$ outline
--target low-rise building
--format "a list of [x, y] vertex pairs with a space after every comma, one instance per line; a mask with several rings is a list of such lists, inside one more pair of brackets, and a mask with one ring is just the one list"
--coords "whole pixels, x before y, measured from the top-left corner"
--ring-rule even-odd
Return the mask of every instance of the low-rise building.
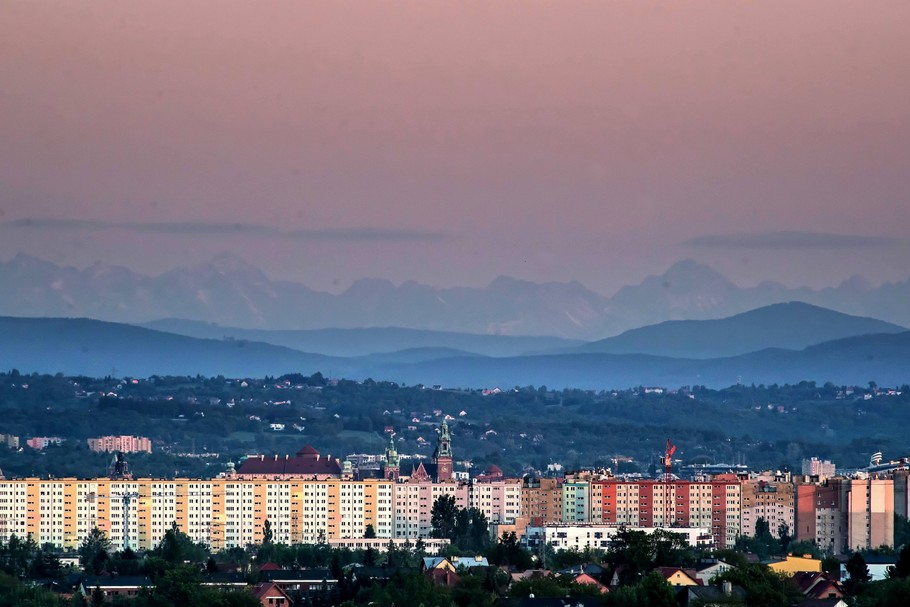
[[[612, 525], [583, 524], [585, 525], [560, 524], [541, 527], [528, 527], [524, 541], [529, 548], [536, 549], [545, 544], [557, 550], [563, 550], [608, 549], [612, 544], [613, 538], [624, 528]], [[653, 533], [659, 529], [663, 531], [676, 534], [682, 536], [688, 545], [695, 547], [709, 548], [714, 546], [710, 529], [704, 528], [654, 528], [625, 527], [626, 530], [642, 531], [649, 534]]]
[[26, 443], [28, 447], [38, 450], [42, 450], [51, 445], [61, 445], [64, 439], [61, 437], [34, 437], [27, 440]]

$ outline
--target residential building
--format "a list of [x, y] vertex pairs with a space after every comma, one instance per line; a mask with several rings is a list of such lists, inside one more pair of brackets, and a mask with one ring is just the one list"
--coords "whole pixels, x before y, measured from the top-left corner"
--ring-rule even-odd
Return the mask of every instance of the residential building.
[[38, 450], [42, 450], [51, 445], [61, 445], [64, 439], [60, 437], [34, 437], [27, 440], [26, 443], [28, 447]]
[[529, 524], [533, 526], [541, 526], [562, 521], [562, 479], [554, 478], [526, 478], [523, 482], [521, 492], [521, 509], [523, 513], [529, 520]]
[[802, 475], [806, 477], [818, 477], [818, 481], [823, 481], [830, 477], [834, 477], [836, 473], [836, 465], [827, 460], [822, 461], [815, 457], [802, 460]]
[[[528, 527], [525, 542], [528, 547], [533, 548], [539, 547], [542, 543], [548, 545], [557, 550], [572, 549], [583, 551], [587, 548], [594, 549], [606, 549], [610, 547], [613, 537], [619, 533], [622, 528], [610, 525], [585, 524], [581, 525], [565, 524], [560, 524], [541, 527]], [[689, 546], [709, 548], [713, 546], [713, 540], [710, 530], [706, 528], [669, 528], [661, 530], [683, 536]], [[654, 527], [647, 528], [635, 527], [630, 527], [626, 529], [646, 532], [650, 534], [659, 529]]]
[[611, 525], [637, 527], [693, 527], [710, 529], [717, 547], [731, 547], [741, 533], [741, 480], [734, 475], [726, 474], [713, 477], [710, 481], [698, 482], [678, 480], [631, 480], [613, 479], [593, 481], [592, 485], [598, 487], [592, 492], [598, 496], [591, 517], [593, 521]]
[[576, 481], [567, 481], [562, 484], [562, 512], [561, 521], [564, 523], [587, 523], [591, 522], [591, 483], [587, 481]]
[[145, 437], [131, 436], [106, 436], [87, 439], [88, 446], [91, 451], [98, 452], [114, 452], [118, 451], [124, 453], [144, 452], [151, 453], [152, 449], [151, 440]]
[[763, 519], [768, 525], [771, 534], [776, 537], [780, 537], [780, 531], [785, 529], [787, 535], [793, 535], [795, 527], [795, 485], [791, 482], [778, 482], [762, 480], [747, 480], [742, 483], [741, 509], [742, 513], [742, 534], [748, 536], [754, 536], [756, 531], [756, 524], [759, 519]]
[[822, 550], [829, 550], [836, 554], [843, 554], [850, 550], [867, 550], [883, 546], [894, 547], [895, 481], [891, 478], [842, 478], [838, 477], [819, 484], [799, 484], [796, 489], [796, 539], [814, 541]]

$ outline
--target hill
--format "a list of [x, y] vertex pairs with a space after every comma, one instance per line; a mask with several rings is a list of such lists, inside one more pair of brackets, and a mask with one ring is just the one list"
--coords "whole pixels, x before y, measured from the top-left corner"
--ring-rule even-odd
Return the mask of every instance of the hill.
[[611, 389], [642, 385], [681, 386], [685, 385], [728, 386], [739, 381], [748, 384], [797, 383], [804, 380], [842, 384], [864, 384], [872, 380], [884, 386], [910, 382], [910, 332], [858, 336], [822, 343], [801, 350], [767, 349], [737, 356], [707, 359], [688, 359], [639, 354], [575, 353], [493, 358], [467, 354], [445, 349], [418, 349], [354, 358], [329, 357], [258, 342], [191, 338], [132, 326], [81, 319], [25, 319], [0, 317], [0, 369], [18, 369], [22, 372], [56, 373], [103, 376], [200, 375], [238, 377], [277, 375], [289, 372], [309, 374], [319, 371], [328, 376], [355, 379], [371, 378], [405, 383], [475, 388], [544, 385], [553, 388]]
[[855, 316], [800, 302], [774, 304], [722, 319], [670, 321], [627, 331], [617, 336], [581, 345], [569, 351], [578, 353], [643, 354], [681, 358], [716, 358], [740, 355], [768, 348], [802, 349], [815, 344], [847, 337], [870, 334], [904, 332], [906, 328], [879, 320]]
[[239, 340], [223, 341], [185, 337], [128, 325], [84, 319], [22, 318], [0, 317], [0, 369], [16, 368], [24, 372], [58, 373], [98, 376], [203, 375], [213, 376], [222, 375], [236, 377], [274, 375], [289, 372], [336, 368], [342, 372], [341, 359], [309, 354], [273, 345]]
[[696, 385], [719, 388], [737, 383], [765, 385], [814, 381], [820, 384], [831, 382], [837, 385], [864, 385], [870, 381], [892, 386], [910, 384], [910, 331], [904, 333], [867, 335], [826, 342], [800, 350], [768, 349], [737, 356], [709, 359], [685, 359], [639, 354], [560, 354], [494, 359], [455, 358], [421, 362], [409, 365], [386, 365], [380, 377], [398, 382], [480, 387], [545, 386], [558, 389], [568, 387], [596, 390], [643, 386], [661, 386], [669, 388]]
[[268, 330], [225, 327], [212, 323], [174, 319], [164, 319], [141, 324], [145, 328], [199, 338], [216, 339], [231, 338], [268, 343], [304, 351], [332, 356], [356, 357], [379, 353], [425, 348], [441, 348], [488, 356], [514, 356], [575, 346], [584, 342], [554, 337], [546, 337], [473, 334], [390, 327], [300, 330]]

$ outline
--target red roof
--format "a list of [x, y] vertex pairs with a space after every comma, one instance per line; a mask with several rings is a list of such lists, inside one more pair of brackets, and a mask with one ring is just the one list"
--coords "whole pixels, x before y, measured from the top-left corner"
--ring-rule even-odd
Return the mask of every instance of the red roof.
[[285, 604], [289, 605], [291, 602], [289, 595], [279, 586], [272, 582], [263, 582], [253, 588], [253, 595], [262, 602], [263, 605], [268, 605], [266, 598], [277, 598], [281, 597], [285, 599]]
[[602, 594], [610, 592], [608, 588], [600, 582], [591, 576], [586, 573], [581, 573], [574, 578], [574, 582], [581, 584], [586, 584], [591, 585], [597, 587]]
[[341, 463], [338, 459], [330, 457], [322, 457], [313, 447], [308, 445], [299, 451], [296, 456], [277, 456], [267, 457], [262, 455], [248, 458], [242, 462], [236, 471], [238, 475], [254, 475], [273, 476], [284, 475], [307, 476], [319, 475], [324, 476], [339, 476], [341, 472]]
[[445, 586], [451, 588], [455, 587], [459, 583], [461, 579], [459, 575], [447, 569], [444, 568], [440, 569], [429, 569], [426, 573], [435, 584], [441, 586]]

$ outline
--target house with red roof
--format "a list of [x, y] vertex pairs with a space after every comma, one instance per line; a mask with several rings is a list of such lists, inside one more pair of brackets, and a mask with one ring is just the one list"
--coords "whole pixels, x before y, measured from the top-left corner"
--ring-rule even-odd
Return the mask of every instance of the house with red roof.
[[263, 607], [289, 607], [293, 604], [289, 595], [278, 585], [272, 582], [263, 582], [253, 588], [253, 594]]

